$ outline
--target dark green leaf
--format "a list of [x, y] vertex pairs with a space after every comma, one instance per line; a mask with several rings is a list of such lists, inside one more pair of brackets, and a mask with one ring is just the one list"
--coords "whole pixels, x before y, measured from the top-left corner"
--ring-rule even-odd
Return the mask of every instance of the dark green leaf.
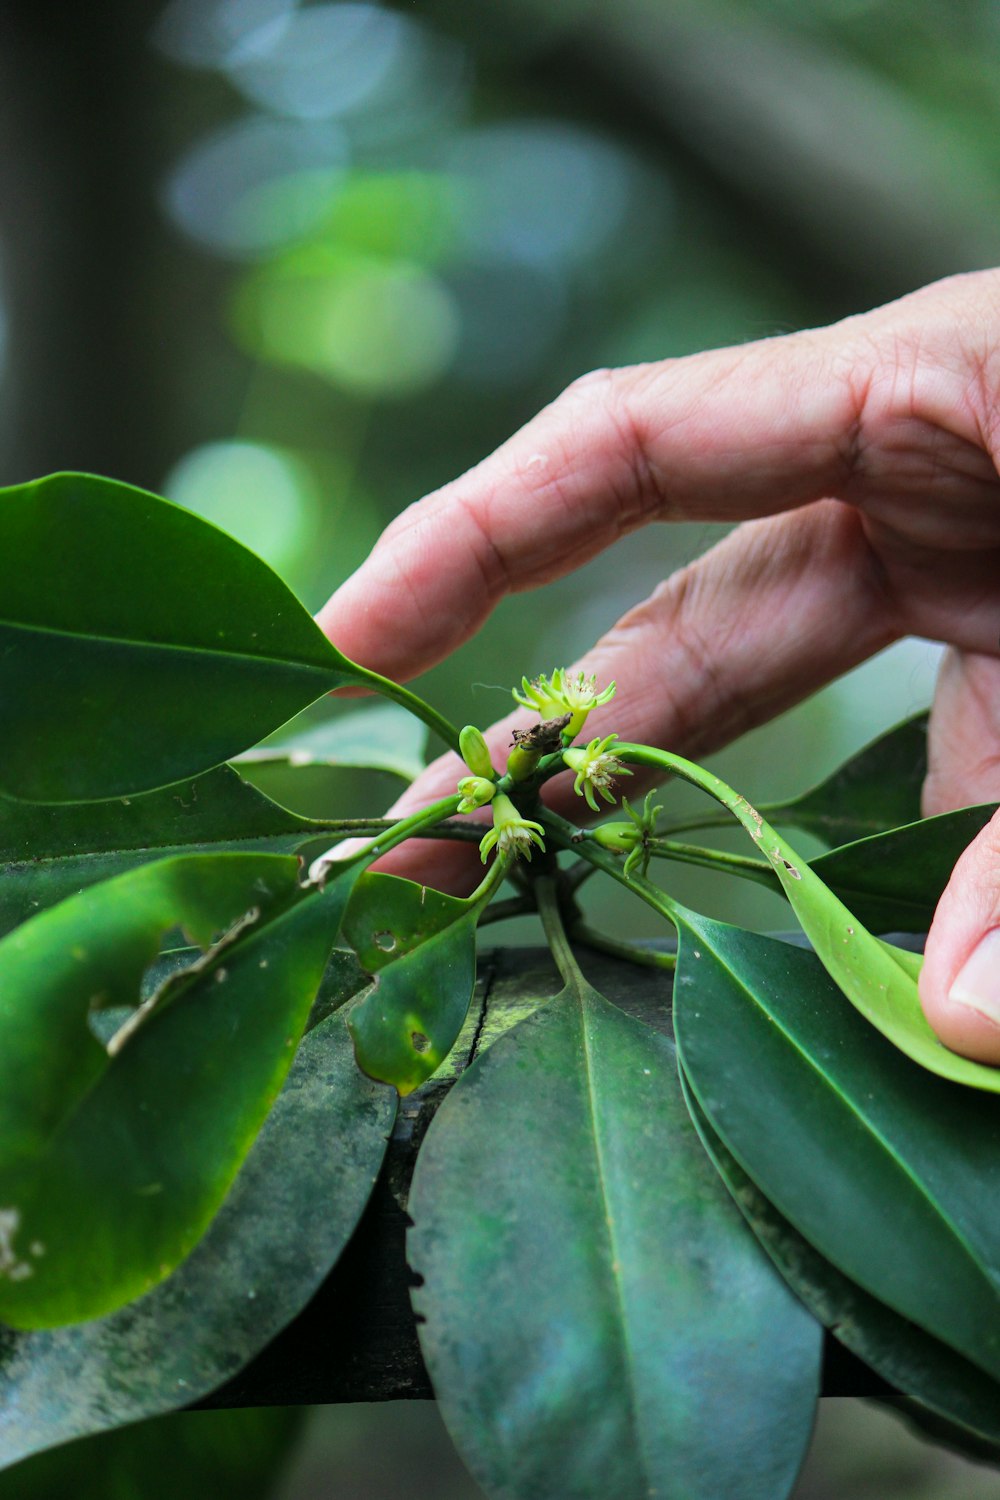
[[0, 791], [23, 799], [58, 802], [113, 797], [180, 781], [234, 756], [329, 690], [360, 678], [360, 672], [328, 642], [299, 601], [271, 569], [243, 546], [191, 512], [130, 486], [88, 475], [59, 474], [0, 492], [0, 699], [4, 706], [4, 751], [0, 764]]
[[869, 930], [923, 932], [929, 928], [938, 901], [961, 854], [996, 812], [996, 803], [960, 809], [839, 847], [809, 862], [812, 868]]
[[384, 704], [334, 718], [245, 752], [237, 758], [240, 763], [282, 764], [295, 768], [319, 766], [359, 768], [386, 771], [412, 783], [425, 767], [426, 726], [405, 709], [393, 704]]
[[818, 1381], [819, 1328], [784, 1287], [742, 1224], [697, 1141], [679, 1093], [672, 1041], [615, 1009], [589, 986], [563, 993], [501, 1038], [462, 1076], [440, 1107], [419, 1156], [410, 1199], [410, 1261], [424, 1281], [414, 1293], [423, 1351], [446, 1422], [468, 1466], [494, 1500], [580, 1500], [684, 1495], [689, 1500], [775, 1500], [788, 1493], [809, 1436]]
[[993, 1095], [934, 1078], [865, 1024], [808, 952], [680, 910], [678, 967], [674, 995], [674, 1022], [685, 1074], [713, 1128], [762, 1192], [817, 1251], [861, 1287], [998, 1378], [1000, 1374], [1000, 1106]]
[[755, 1234], [790, 1286], [812, 1312], [842, 1343], [890, 1383], [921, 1401], [928, 1411], [957, 1424], [970, 1441], [1000, 1444], [1000, 1385], [948, 1347], [861, 1289], [808, 1244], [757, 1188], [713, 1130], [689, 1089], [686, 1096], [699, 1136]]
[[35, 1458], [0, 1476], [0, 1500], [139, 1500], [219, 1500], [267, 1500], [301, 1426], [304, 1413], [292, 1409], [274, 1408], [177, 1414], [114, 1433], [108, 1433]]
[[148, 862], [197, 847], [214, 846], [213, 850], [291, 852], [323, 832], [323, 827], [286, 810], [243, 781], [232, 768], [220, 767], [193, 781], [130, 798], [55, 806], [20, 802], [0, 797], [0, 938], [26, 918], [87, 887]]
[[[152, 864], [92, 888], [22, 925], [0, 944], [0, 1316], [15, 1327], [43, 1327], [101, 1315], [152, 1288], [193, 1248], [217, 1210], [286, 1075], [334, 942], [353, 867], [321, 895], [301, 896], [296, 859], [268, 855], [189, 855]], [[239, 941], [223, 939], [152, 1008], [118, 1051], [101, 1045], [87, 1025], [92, 1009], [137, 1005], [144, 969], [157, 953], [164, 932], [178, 924], [203, 948], [235, 922]]]
[[760, 808], [774, 823], [789, 824], [822, 837], [830, 844], [842, 844], [919, 820], [921, 813], [921, 792], [927, 769], [927, 712], [923, 712], [894, 727], [862, 749], [817, 786], [796, 797]]
[[333, 1016], [316, 1027], [303, 1039], [285, 1084], [219, 1212], [192, 1253], [168, 1279], [142, 1299], [101, 1320], [59, 1329], [16, 1334], [0, 1329], [0, 1466], [75, 1437], [137, 1420], [202, 1398], [235, 1374], [305, 1306], [345, 1246], [371, 1191], [392, 1128], [397, 1096], [359, 1074], [342, 1016]]
[[343, 923], [344, 938], [354, 949], [362, 966], [375, 978], [371, 988], [350, 1011], [349, 1025], [355, 1044], [358, 1063], [371, 1078], [394, 1085], [402, 1096], [412, 1092], [438, 1069], [456, 1041], [470, 1005], [476, 979], [476, 924], [481, 907], [400, 878], [367, 872], [357, 879]]

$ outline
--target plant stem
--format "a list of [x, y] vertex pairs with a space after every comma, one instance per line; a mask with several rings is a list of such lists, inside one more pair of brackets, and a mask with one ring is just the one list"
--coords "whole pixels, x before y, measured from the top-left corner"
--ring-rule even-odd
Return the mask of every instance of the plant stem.
[[549, 946], [565, 986], [581, 992], [588, 987], [574, 956], [561, 913], [556, 879], [549, 875], [540, 875], [534, 882], [539, 913]]
[[780, 890], [779, 883], [770, 865], [762, 861], [734, 853], [679, 843], [663, 838], [653, 838], [648, 843], [649, 853], [656, 857], [666, 858], [707, 868], [719, 869], [762, 884], [773, 890]]
[[459, 754], [459, 731], [454, 725], [418, 695], [382, 675], [354, 664], [358, 673], [366, 683], [383, 696], [401, 705], [423, 722], [453, 750]]
[[639, 965], [673, 971], [676, 967], [676, 954], [642, 947], [609, 936], [598, 931], [585, 922], [579, 922], [572, 927], [571, 936], [577, 942]]
[[664, 829], [664, 836], [671, 837], [677, 834], [698, 831], [703, 829], [729, 826], [729, 819], [724, 813], [710, 812], [669, 824]]
[[467, 906], [471, 908], [477, 905], [486, 905], [494, 893], [501, 885], [509, 873], [512, 860], [507, 856], [498, 856], [491, 864], [479, 885], [466, 900]]
[[621, 859], [592, 841], [574, 842], [578, 831], [572, 824], [544, 806], [539, 813], [539, 819], [561, 847], [574, 850], [589, 864], [603, 871], [642, 899], [661, 915], [673, 922], [674, 903], [669, 896], [644, 877], [633, 875], [625, 876]]
[[336, 858], [337, 845], [319, 856], [310, 865], [307, 884], [325, 883], [331, 871], [340, 866], [338, 873], [363, 860], [368, 862], [387, 852], [408, 838], [439, 823], [456, 812], [461, 796], [456, 792], [403, 819], [391, 824], [384, 834], [345, 858]]
[[[303, 838], [332, 833], [348, 837], [375, 837], [396, 828], [398, 820], [386, 818], [357, 818], [359, 819], [329, 820], [309, 819], [309, 828], [303, 830]], [[445, 839], [478, 843], [482, 837], [482, 826], [468, 821], [464, 816], [457, 820], [447, 819], [422, 831], [420, 836], [424, 838]]]
[[528, 896], [516, 896], [497, 902], [491, 903], [479, 919], [479, 927], [481, 927], [534, 912], [536, 908], [534, 903]]

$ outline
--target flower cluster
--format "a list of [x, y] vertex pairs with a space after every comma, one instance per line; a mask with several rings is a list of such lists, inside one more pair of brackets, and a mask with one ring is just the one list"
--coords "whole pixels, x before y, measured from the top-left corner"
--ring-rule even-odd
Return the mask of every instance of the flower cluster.
[[563, 752], [564, 763], [575, 772], [574, 793], [584, 796], [589, 807], [595, 812], [600, 811], [595, 792], [612, 804], [615, 798], [611, 788], [615, 778], [632, 774], [611, 748], [619, 737], [613, 733], [602, 739], [595, 738], [584, 748], [568, 749]]
[[555, 718], [568, 713], [572, 715], [565, 731], [566, 738], [571, 741], [581, 730], [591, 710], [610, 701], [615, 692], [615, 682], [598, 693], [595, 675], [588, 677], [581, 670], [574, 679], [565, 669], [554, 669], [550, 680], [544, 673], [532, 681], [522, 677], [521, 691], [513, 690], [515, 701], [525, 708], [536, 711], [545, 719]]
[[498, 856], [524, 857], [530, 861], [535, 845], [544, 851], [543, 828], [539, 823], [524, 818], [506, 795], [498, 792], [493, 799], [493, 826], [479, 844], [481, 859], [485, 863], [490, 850], [496, 847]]

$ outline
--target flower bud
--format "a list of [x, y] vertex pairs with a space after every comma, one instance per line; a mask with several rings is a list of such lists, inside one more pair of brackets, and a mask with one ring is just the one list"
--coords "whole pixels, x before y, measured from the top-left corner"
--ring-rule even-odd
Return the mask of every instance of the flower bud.
[[642, 840], [642, 831], [632, 822], [616, 821], [600, 825], [593, 830], [591, 835], [595, 841], [603, 847], [615, 853], [628, 853], [635, 849]]
[[462, 797], [457, 809], [458, 813], [469, 813], [491, 801], [496, 793], [495, 783], [482, 776], [468, 776], [458, 782], [457, 790]]
[[482, 732], [474, 725], [466, 725], [460, 732], [459, 741], [460, 753], [473, 776], [493, 780], [497, 777], [492, 763], [490, 753]]

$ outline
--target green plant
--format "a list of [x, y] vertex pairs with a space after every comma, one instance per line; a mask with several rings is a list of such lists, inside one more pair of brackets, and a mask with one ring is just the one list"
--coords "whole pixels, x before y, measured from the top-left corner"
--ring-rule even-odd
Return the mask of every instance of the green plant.
[[[75, 1436], [183, 1406], [231, 1376], [303, 1306], [350, 1236], [378, 1172], [397, 1101], [445, 1066], [473, 996], [477, 925], [536, 907], [565, 985], [559, 995], [486, 1046], [442, 1102], [421, 1152], [412, 1189], [410, 1254], [425, 1357], [447, 1421], [470, 1468], [491, 1496], [785, 1496], [812, 1427], [823, 1324], [900, 1389], [912, 1414], [978, 1453], [1000, 1454], [1000, 1072], [948, 1053], [930, 1032], [916, 997], [920, 958], [872, 934], [925, 929], [957, 855], [993, 811], [983, 806], [920, 821], [924, 721], [903, 723], [802, 798], [758, 810], [709, 772], [667, 752], [606, 737], [573, 747], [592, 706], [613, 691], [557, 671], [514, 694], [542, 715], [498, 773], [477, 729], [458, 731], [412, 693], [353, 664], [328, 643], [278, 577], [240, 545], [179, 507], [105, 479], [64, 474], [0, 493], [0, 856], [0, 1452], [7, 1463]], [[463, 753], [469, 770], [452, 795], [403, 820], [308, 820], [270, 801], [227, 763], [318, 697], [347, 683], [375, 688]], [[672, 860], [710, 865], [771, 886], [785, 895], [813, 951], [716, 922], [679, 904], [652, 875]], [[578, 827], [544, 807], [539, 788], [567, 769], [591, 810], [614, 804], [618, 781], [639, 766], [694, 783], [720, 807], [663, 827], [652, 797], [595, 827]], [[626, 1015], [585, 981], [572, 937], [675, 972], [673, 1026], [649, 1027]], [[479, 842], [487, 870], [466, 900], [368, 869], [377, 856], [414, 834]], [[574, 897], [582, 881], [602, 872], [625, 886], [677, 932], [677, 953], [632, 947], [582, 925]], [[358, 757], [356, 720], [258, 752], [290, 762]], [[751, 844], [738, 856], [677, 836], [737, 822]], [[774, 825], [818, 832], [831, 849], [807, 862]], [[371, 840], [347, 854], [316, 849], [348, 834]], [[399, 766], [403, 753], [381, 744], [371, 759]], [[491, 906], [508, 875], [518, 894]], [[490, 806], [489, 831], [465, 815]]]

